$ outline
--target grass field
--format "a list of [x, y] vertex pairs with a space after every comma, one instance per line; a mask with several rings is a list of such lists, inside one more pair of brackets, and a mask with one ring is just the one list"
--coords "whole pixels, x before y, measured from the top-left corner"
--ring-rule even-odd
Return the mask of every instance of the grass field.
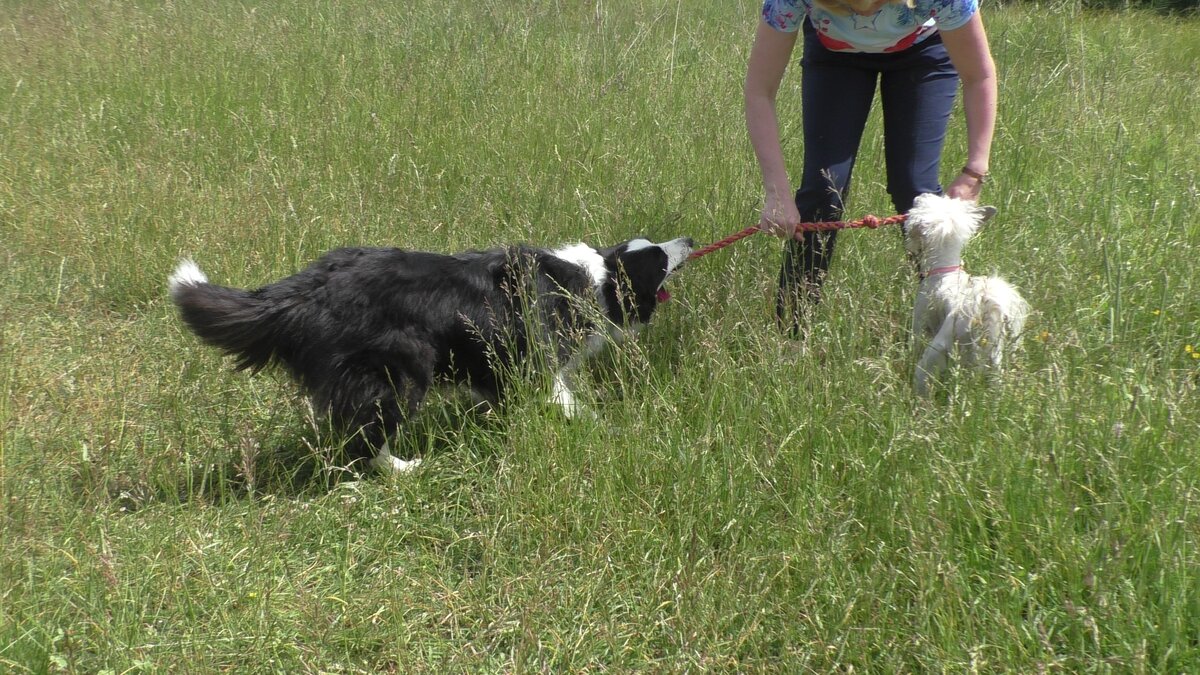
[[[1080, 14], [1071, 6], [993, 8], [986, 16], [1002, 80], [1000, 119], [986, 197], [1001, 213], [967, 252], [974, 271], [1004, 273], [1036, 308], [1018, 365], [996, 389], [958, 377], [934, 404], [913, 400], [908, 316], [916, 288], [895, 232], [852, 232], [842, 238], [827, 295], [802, 343], [783, 339], [771, 323], [779, 243], [760, 235], [699, 261], [678, 276], [655, 326], [588, 372], [597, 420], [568, 423], [531, 386], [492, 418], [469, 415], [456, 397], [435, 397], [398, 449], [426, 460], [411, 476], [347, 480], [320, 451], [334, 440], [306, 417], [295, 387], [277, 373], [250, 378], [184, 332], [165, 296], [165, 278], [181, 256], [193, 254], [214, 281], [251, 287], [293, 272], [328, 248], [358, 243], [449, 251], [515, 241], [608, 243], [640, 234], [711, 241], [755, 222], [762, 189], [743, 126], [740, 86], [757, 11], [756, 2], [293, 2], [0, 1], [0, 670], [14, 673], [548, 671], [953, 672], [1179, 672], [1200, 670], [1200, 229], [1199, 20], [1140, 14]], [[877, 118], [863, 147], [848, 215], [888, 214]], [[780, 94], [786, 151], [795, 173], [801, 157], [796, 73]], [[960, 115], [946, 149], [948, 170], [965, 156]]]

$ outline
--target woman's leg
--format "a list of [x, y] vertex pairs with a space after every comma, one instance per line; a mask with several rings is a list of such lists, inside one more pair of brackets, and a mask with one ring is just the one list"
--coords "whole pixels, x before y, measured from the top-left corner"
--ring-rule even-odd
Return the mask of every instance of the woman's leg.
[[[860, 141], [875, 92], [878, 71], [864, 67], [851, 55], [831, 52], [823, 47], [806, 20], [804, 27], [804, 54], [802, 60], [802, 105], [804, 148], [804, 169], [795, 199], [800, 215], [805, 222], [840, 219]], [[799, 318], [805, 309], [820, 298], [820, 289], [831, 260], [836, 233], [810, 233], [786, 244], [777, 299], [777, 313], [781, 326], [795, 334], [799, 331]]]
[[886, 166], [888, 191], [898, 213], [905, 213], [911, 208], [916, 196], [925, 193], [943, 193], [939, 178], [940, 163], [947, 127], [959, 86], [959, 80], [939, 36], [934, 36], [899, 55], [883, 69], [880, 86], [884, 117]]

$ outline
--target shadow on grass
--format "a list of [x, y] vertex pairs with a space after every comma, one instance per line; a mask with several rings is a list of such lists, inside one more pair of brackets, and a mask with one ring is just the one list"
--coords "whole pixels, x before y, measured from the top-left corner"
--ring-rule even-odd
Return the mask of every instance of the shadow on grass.
[[[346, 482], [383, 479], [365, 460], [351, 461], [343, 449], [349, 439], [311, 413], [295, 414], [295, 409], [256, 428], [223, 416], [203, 422], [203, 431], [190, 422], [169, 430], [169, 454], [147, 447], [165, 440], [158, 434], [132, 449], [135, 460], [124, 454], [119, 467], [97, 458], [79, 463], [70, 488], [86, 506], [107, 512], [132, 513], [154, 505], [226, 504], [266, 497], [301, 498], [322, 496]], [[514, 385], [496, 411], [486, 413], [472, 402], [467, 392], [452, 388], [434, 390], [416, 415], [389, 442], [389, 454], [404, 460], [419, 458], [426, 462], [441, 455], [470, 452], [463, 462], [489, 461], [504, 451], [507, 423], [527, 424], [532, 416], [563, 414], [557, 406], [546, 403], [546, 387], [530, 386], [537, 378], [523, 372], [509, 376]], [[657, 347], [671, 357], [651, 362], [639, 351], [606, 350], [581, 378], [600, 409], [627, 398], [644, 399], [650, 379], [674, 377], [680, 361], [677, 343], [670, 341]], [[223, 430], [203, 441], [196, 438], [216, 426]]]
[[[260, 440], [249, 436], [231, 439], [231, 446], [220, 461], [184, 464], [180, 471], [150, 470], [139, 476], [78, 475], [78, 493], [106, 500], [113, 511], [130, 514], [153, 504], [225, 504], [269, 496], [291, 498], [312, 497], [327, 493], [346, 481], [373, 480], [383, 477], [364, 460], [352, 460], [342, 451], [347, 439], [336, 431], [313, 424], [307, 428], [299, 426], [284, 429], [272, 438]], [[424, 460], [450, 453], [461, 447], [464, 437], [492, 432], [497, 425], [497, 417], [454, 402], [437, 401], [428, 405], [398, 434], [389, 441], [390, 453], [405, 460], [418, 457]]]

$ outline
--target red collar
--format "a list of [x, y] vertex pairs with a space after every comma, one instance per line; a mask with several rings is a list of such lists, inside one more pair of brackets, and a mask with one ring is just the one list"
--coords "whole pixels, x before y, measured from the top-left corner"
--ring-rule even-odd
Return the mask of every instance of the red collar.
[[960, 263], [959, 265], [947, 266], [934, 268], [925, 272], [919, 273], [919, 277], [922, 281], [932, 276], [933, 276], [955, 272], [962, 271], [963, 267]]

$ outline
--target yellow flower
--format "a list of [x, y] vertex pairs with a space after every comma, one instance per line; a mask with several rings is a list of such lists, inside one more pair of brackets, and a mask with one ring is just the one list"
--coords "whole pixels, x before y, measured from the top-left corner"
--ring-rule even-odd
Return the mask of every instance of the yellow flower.
[[1184, 346], [1184, 351], [1189, 354], [1193, 354], [1194, 353], [1194, 349], [1193, 345], [1189, 344], [1188, 344]]
[[1151, 313], [1155, 316], [1159, 316], [1161, 313], [1162, 312], [1158, 309], [1154, 309]]

